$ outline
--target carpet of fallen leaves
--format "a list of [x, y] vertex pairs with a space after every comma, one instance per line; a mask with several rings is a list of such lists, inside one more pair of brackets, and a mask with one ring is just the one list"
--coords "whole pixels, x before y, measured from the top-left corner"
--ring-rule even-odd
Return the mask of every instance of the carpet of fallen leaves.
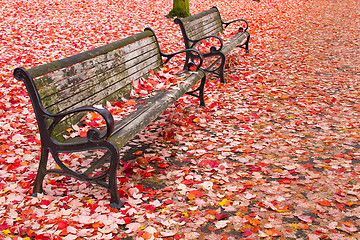
[[182, 48], [179, 28], [169, 19], [164, 18], [171, 8], [172, 1], [138, 0], [129, 1], [121, 0], [0, 0], [0, 97], [0, 239], [233, 239], [360, 239], [360, 37], [360, 9], [357, 0], [266, 0], [262, 1], [238, 0], [190, 1], [191, 12], [196, 13], [218, 5], [224, 20], [242, 18], [249, 19], [251, 38], [249, 55], [240, 49], [234, 50], [228, 57], [226, 72], [227, 83], [222, 85], [215, 79], [209, 80], [206, 87], [207, 108], [199, 108], [197, 101], [190, 97], [184, 97], [122, 150], [130, 162], [123, 161], [119, 169], [118, 185], [121, 197], [126, 203], [122, 210], [108, 209], [109, 194], [104, 189], [61, 176], [50, 176], [45, 179], [47, 195], [31, 197], [32, 186], [38, 165], [40, 144], [35, 117], [23, 84], [13, 79], [11, 72], [17, 66], [31, 67], [77, 53], [141, 31], [148, 26], [154, 28], [164, 52], [173, 52]]

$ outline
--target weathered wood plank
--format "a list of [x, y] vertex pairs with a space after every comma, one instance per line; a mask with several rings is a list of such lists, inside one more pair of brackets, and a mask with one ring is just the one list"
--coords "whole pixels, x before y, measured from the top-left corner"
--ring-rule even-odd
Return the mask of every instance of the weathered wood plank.
[[181, 20], [183, 23], [192, 22], [198, 19], [208, 15], [214, 12], [218, 12], [219, 11], [215, 8], [211, 8], [211, 9], [195, 14], [188, 17], [182, 18]]
[[[147, 67], [143, 69], [138, 69], [138, 71], [135, 70], [133, 75], [128, 77], [125, 81], [118, 82], [117, 84], [101, 89], [102, 91], [97, 94], [92, 95], [85, 99], [81, 100], [77, 102], [73, 102], [71, 98], [63, 102], [53, 106], [51, 106], [55, 109], [48, 109], [52, 112], [61, 112], [60, 104], [62, 104], [68, 107], [62, 111], [64, 111], [77, 108], [82, 106], [91, 105], [101, 105], [105, 106], [107, 101], [112, 102], [127, 94], [132, 88], [132, 80], [137, 78], [143, 77], [149, 73], [150, 69], [155, 69], [159, 67], [158, 63], [153, 63], [153, 65], [146, 65]], [[78, 123], [81, 118], [85, 113], [81, 113], [72, 115], [66, 118], [58, 124], [54, 130], [54, 136], [60, 141], [65, 140], [61, 137], [64, 130], [70, 127], [74, 124]]]
[[238, 45], [239, 45], [245, 42], [250, 35], [248, 32], [239, 32], [227, 40], [224, 44], [223, 49], [220, 51], [226, 55], [227, 54]]
[[126, 117], [122, 120], [117, 122], [113, 133], [110, 139], [116, 143], [119, 148], [125, 145], [126, 142], [132, 138], [143, 129], [159, 115], [164, 111], [179, 98], [187, 92], [204, 76], [202, 71], [193, 72], [190, 76], [180, 83], [179, 82], [178, 86], [167, 91], [161, 91], [156, 95], [151, 97], [146, 101], [146, 105], [131, 113]]
[[134, 35], [128, 37], [106, 45], [93, 49], [84, 52], [62, 59], [46, 64], [35, 67], [28, 70], [29, 74], [34, 78], [56, 71], [60, 69], [68, 67], [73, 65], [79, 62], [83, 62], [87, 60], [95, 57], [112, 51], [138, 41], [142, 39], [147, 37], [154, 36], [153, 32], [149, 31], [145, 31], [138, 34]]
[[[92, 81], [96, 81], [97, 85], [92, 85], [91, 88], [86, 88], [82, 91], [74, 95], [67, 98], [62, 97], [61, 94], [59, 95], [62, 100], [53, 105], [47, 107], [47, 110], [51, 112], [60, 112], [65, 111], [82, 106], [89, 105], [99, 104], [99, 101], [107, 98], [107, 97], [115, 92], [119, 91], [118, 98], [127, 93], [127, 91], [121, 91], [121, 89], [127, 85], [132, 83], [132, 81], [145, 76], [150, 70], [159, 67], [161, 63], [159, 60], [158, 56], [155, 55], [153, 58], [146, 60], [141, 64], [136, 65], [128, 68], [124, 71], [120, 73], [108, 71], [105, 75], [94, 78], [92, 78]], [[70, 96], [67, 92], [65, 95]], [[154, 61], [157, 58], [158, 62]]]
[[200, 25], [205, 25], [211, 22], [218, 22], [218, 25], [221, 25], [221, 19], [219, 14], [217, 13], [219, 12], [214, 12], [212, 13], [211, 13], [195, 20], [191, 22], [188, 22], [184, 23], [185, 29], [188, 31], [192, 31], [192, 29], [196, 28]]
[[[47, 75], [40, 78], [35, 79], [35, 83], [38, 89], [40, 96], [43, 98], [72, 85], [77, 84], [78, 80], [83, 81], [81, 80], [86, 79], [93, 74], [97, 74], [97, 72], [102, 72], [124, 62], [136, 59], [141, 55], [145, 54], [153, 50], [158, 51], [158, 48], [154, 39], [147, 38], [143, 41], [139, 41], [130, 45], [141, 45], [136, 47], [133, 51], [128, 45], [124, 47], [94, 58], [57, 71]], [[141, 58], [137, 61], [141, 61], [142, 57]], [[54, 82], [56, 87], [54, 89]]]
[[[217, 26], [215, 27], [222, 29], [222, 24], [221, 26], [220, 22], [215, 19], [214, 20], [205, 22], [202, 22], [197, 25], [190, 27], [186, 26], [186, 29], [185, 29], [187, 33], [190, 33], [202, 31], [205, 29], [209, 28], [213, 28], [213, 26]], [[201, 29], [198, 28], [201, 27]]]
[[[65, 99], [71, 98], [75, 96], [83, 95], [82, 99], [83, 98], [96, 92], [96, 87], [101, 89], [103, 85], [111, 85], [123, 80], [130, 76], [135, 72], [154, 62], [161, 64], [158, 52], [155, 48], [154, 50], [143, 55], [143, 59], [138, 58], [130, 60], [114, 66], [112, 68], [101, 71], [95, 67], [87, 72], [89, 73], [84, 72], [83, 74], [78, 75], [66, 82], [62, 81], [60, 87], [56, 86], [56, 83], [54, 88], [58, 88], [62, 90], [60, 90], [48, 95], [42, 99], [45, 107], [48, 108], [52, 106], [57, 104]], [[66, 86], [66, 83], [69, 83], [69, 86]]]
[[197, 31], [194, 31], [188, 34], [189, 39], [190, 39], [194, 40], [199, 39], [203, 37], [213, 35], [218, 35], [222, 29], [215, 25], [213, 25], [209, 27], [202, 27], [201, 25]]

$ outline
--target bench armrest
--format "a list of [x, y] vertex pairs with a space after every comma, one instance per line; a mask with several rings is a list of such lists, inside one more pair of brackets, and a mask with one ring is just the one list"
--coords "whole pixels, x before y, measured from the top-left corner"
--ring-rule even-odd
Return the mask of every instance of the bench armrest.
[[[198, 65], [197, 66], [194, 62], [190, 63], [189, 67], [194, 66], [196, 66], [196, 70], [199, 70], [203, 62], [203, 58], [201, 54], [198, 50], [194, 49], [187, 49], [177, 52], [170, 54], [163, 53], [160, 48], [160, 46], [155, 33], [151, 28], [147, 27], [143, 30], [146, 31], [150, 31], [152, 32], [159, 47], [159, 49], [161, 56], [166, 58], [165, 62], [162, 64], [165, 64], [169, 62], [171, 58], [178, 54], [186, 52], [187, 55], [192, 55], [193, 58], [190, 59], [200, 59], [200, 61]], [[190, 52], [195, 52], [197, 56], [196, 56]]]
[[231, 24], [237, 22], [239, 22], [240, 21], [245, 23], [245, 29], [242, 27], [239, 28], [239, 32], [243, 32], [247, 31], [248, 27], [248, 22], [244, 19], [235, 19], [237, 20], [233, 20], [228, 22], [223, 22], [221, 23], [225, 25], [225, 29], [226, 28]]
[[210, 47], [210, 51], [213, 52], [220, 51], [223, 47], [223, 40], [218, 36], [212, 35], [208, 35], [210, 36], [206, 36], [198, 39], [192, 40], [194, 39], [189, 39], [187, 40], [193, 43], [190, 47], [192, 47], [198, 43], [199, 42], [206, 39], [210, 38], [214, 38], [218, 39], [220, 43], [220, 46], [217, 50], [215, 46]]
[[91, 106], [84, 106], [86, 107], [81, 107], [73, 110], [61, 113], [55, 114], [48, 114], [49, 119], [50, 118], [54, 120], [53, 121], [49, 128], [50, 133], [51, 132], [59, 122], [67, 116], [71, 114], [82, 112], [95, 112], [101, 115], [102, 116], [106, 123], [106, 133], [102, 136], [100, 136], [100, 130], [96, 128], [92, 128], [88, 130], [87, 135], [88, 141], [91, 142], [102, 141], [106, 139], [110, 136], [114, 129], [114, 119], [112, 115], [108, 109]]
[[[195, 64], [194, 62], [190, 62], [188, 66], [189, 66], [190, 69], [191, 66], [195, 66], [197, 71], [198, 70], [199, 70], [203, 62], [203, 58], [201, 54], [198, 50], [194, 49], [186, 49], [170, 54], [168, 54], [162, 53], [162, 56], [167, 58], [164, 63], [165, 64], [170, 61], [170, 59], [176, 55], [186, 52], [185, 53], [192, 55], [191, 59], [199, 59], [199, 64]], [[195, 53], [197, 54], [192, 54]]]

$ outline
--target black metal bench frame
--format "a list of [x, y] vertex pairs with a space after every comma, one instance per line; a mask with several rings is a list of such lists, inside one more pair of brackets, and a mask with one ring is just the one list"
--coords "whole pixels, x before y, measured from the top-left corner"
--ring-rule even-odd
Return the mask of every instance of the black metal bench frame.
[[[208, 52], [202, 54], [203, 58], [217, 57], [217, 59], [202, 70], [215, 74], [219, 78], [221, 83], [225, 83], [224, 76], [225, 57], [230, 51], [236, 47], [244, 48], [248, 54], [249, 50], [250, 35], [248, 31], [248, 22], [244, 19], [238, 19], [227, 22], [223, 22], [218, 8], [215, 6], [208, 10], [185, 18], [175, 18], [174, 22], [180, 26], [186, 50], [194, 48], [204, 40], [214, 38], [218, 40], [220, 45], [219, 47], [211, 46]], [[244, 26], [238, 28], [238, 33], [229, 39], [224, 43], [223, 39], [218, 36], [217, 35], [234, 22], [243, 22]], [[195, 30], [199, 36], [195, 39], [189, 37], [189, 31], [186, 25], [198, 21], [195, 26]], [[211, 14], [215, 14], [216, 16], [209, 25], [217, 24], [216, 29], [211, 29], [214, 27], [202, 24], [208, 24], [208, 18]], [[194, 60], [193, 57], [188, 54], [185, 62], [184, 69], [186, 69], [189, 62]], [[202, 35], [199, 31], [198, 27], [204, 27]], [[213, 67], [220, 61], [219, 67], [213, 68]]]
[[[203, 60], [200, 54], [197, 50], [186, 49], [172, 54], [166, 54], [160, 51], [160, 47], [155, 34], [150, 28], [146, 28], [143, 32], [115, 42], [66, 58], [57, 61], [32, 68], [28, 70], [22, 67], [16, 68], [13, 75], [16, 79], [24, 82], [31, 100], [37, 121], [41, 139], [41, 154], [40, 161], [33, 189], [33, 196], [43, 192], [43, 182], [45, 175], [51, 173], [69, 176], [84, 181], [96, 184], [107, 189], [111, 194], [110, 206], [119, 208], [123, 206], [118, 194], [117, 181], [117, 169], [120, 157], [119, 152], [119, 148], [143, 129], [169, 106], [184, 94], [188, 94], [199, 98], [201, 107], [205, 105], [204, 98], [205, 74], [200, 68]], [[196, 63], [189, 64], [195, 66], [197, 70], [188, 73], [188, 78], [176, 88], [161, 91], [156, 95], [146, 99], [142, 99], [138, 105], [139, 109], [134, 112], [129, 114], [126, 118], [116, 122], [108, 109], [104, 108], [100, 108], [93, 105], [88, 105], [57, 113], [53, 113], [49, 111], [44, 107], [42, 98], [34, 81], [34, 79], [78, 64], [85, 60], [94, 59], [102, 54], [107, 54], [115, 49], [126, 46], [127, 42], [135, 42], [149, 36], [155, 38], [158, 50], [162, 64], [166, 64], [172, 57], [180, 53], [187, 53], [201, 60]], [[77, 139], [71, 142], [60, 142], [54, 135], [54, 131], [61, 122], [72, 114], [80, 113], [93, 112], [100, 114], [105, 121], [106, 125], [106, 130], [100, 130], [96, 128], [91, 128], [87, 133], [87, 137]], [[93, 162], [85, 172], [81, 173], [74, 171], [65, 165], [59, 158], [59, 153], [67, 153], [83, 151], [94, 149], [103, 149], [107, 152], [103, 157]], [[103, 164], [110, 159], [110, 166], [100, 176], [90, 176], [92, 171]], [[52, 169], [47, 169], [49, 154], [50, 153], [58, 166], [58, 168]], [[191, 87], [200, 82], [199, 87], [191, 91]], [[143, 119], [139, 118], [142, 113]], [[50, 83], [55, 86], [55, 82]], [[117, 135], [114, 137], [115, 130]], [[132, 123], [133, 127], [129, 127]], [[165, 61], [161, 60], [164, 57]]]

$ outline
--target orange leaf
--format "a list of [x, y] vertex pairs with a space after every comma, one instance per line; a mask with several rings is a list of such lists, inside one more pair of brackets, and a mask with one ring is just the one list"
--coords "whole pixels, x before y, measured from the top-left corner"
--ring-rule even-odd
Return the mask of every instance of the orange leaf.
[[145, 231], [142, 235], [143, 240], [144, 239], [148, 239], [152, 238], [152, 233], [146, 232]]
[[274, 229], [265, 229], [266, 234], [268, 234], [270, 236], [277, 237], [275, 236], [279, 236], [283, 233], [281, 232], [280, 232]]
[[261, 221], [255, 218], [254, 218], [250, 220], [250, 223], [254, 226], [260, 225], [261, 223]]
[[306, 223], [301, 222], [297, 225], [302, 229], [308, 229], [309, 227], [310, 226]]
[[348, 227], [352, 227], [355, 225], [351, 222], [343, 222], [344, 225]]
[[330, 206], [331, 205], [329, 201], [324, 199], [321, 200], [317, 202], [317, 203], [323, 206]]
[[87, 135], [87, 131], [83, 130], [85, 131], [81, 131], [80, 133], [80, 137], [86, 137]]
[[130, 99], [124, 104], [127, 106], [134, 106], [136, 103], [134, 99]]
[[276, 211], [279, 212], [289, 212], [290, 211], [287, 206], [285, 206], [281, 209], [282, 208], [277, 208]]
[[216, 210], [212, 209], [209, 209], [205, 210], [206, 213], [212, 215], [216, 215], [218, 212]]
[[204, 195], [201, 190], [193, 190], [189, 192], [188, 197], [189, 200], [193, 200], [193, 199], [202, 197]]
[[251, 149], [244, 149], [243, 152], [246, 153], [250, 153], [254, 151]]

